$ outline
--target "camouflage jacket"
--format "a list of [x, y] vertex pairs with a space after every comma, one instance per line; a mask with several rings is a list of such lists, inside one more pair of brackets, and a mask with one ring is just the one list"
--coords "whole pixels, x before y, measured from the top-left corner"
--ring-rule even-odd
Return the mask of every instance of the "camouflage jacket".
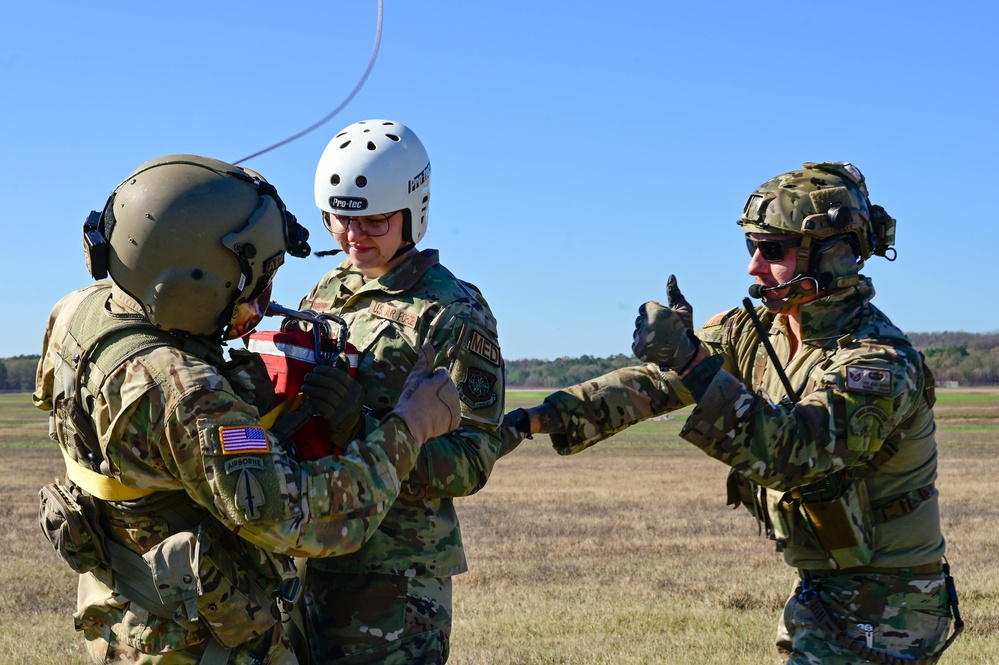
[[[860, 507], [867, 531], [863, 537], [872, 552], [866, 565], [895, 568], [938, 561], [944, 550], [935, 488], [937, 451], [931, 399], [932, 381], [920, 355], [882, 312], [869, 303], [875, 290], [865, 277], [860, 285], [801, 306], [803, 349], [787, 364], [791, 348], [783, 319], [756, 308], [769, 330], [769, 338], [800, 400], [792, 407], [780, 406], [785, 390], [746, 311], [737, 308], [711, 318], [697, 334], [708, 349], [725, 361], [685, 423], [681, 436], [767, 490], [768, 515], [759, 517], [780, 523], [776, 535], [789, 565], [819, 571], [838, 567], [799, 515], [776, 514], [794, 504], [802, 491], [833, 476], [846, 485]], [[552, 435], [554, 446], [563, 454], [575, 453], [638, 421], [694, 403], [677, 374], [647, 365], [622, 369], [555, 393], [544, 400], [559, 412], [566, 433]], [[876, 458], [886, 440], [899, 442], [899, 451], [886, 461]], [[900, 507], [909, 498], [917, 505], [907, 513]], [[875, 470], [871, 460], [882, 462]]]
[[[203, 593], [221, 596], [201, 607], [202, 621], [171, 620], [155, 616], [120, 595], [92, 573], [81, 575], [77, 622], [98, 662], [122, 657], [135, 663], [196, 662], [208, 639], [212, 612], [220, 611], [236, 587], [250, 579], [270, 595], [281, 579], [293, 574], [288, 556], [333, 556], [356, 550], [378, 525], [416, 461], [419, 448], [400, 419], [390, 417], [363, 440], [354, 441], [342, 457], [300, 462], [287, 455], [281, 442], [261, 427], [252, 373], [224, 367], [220, 348], [214, 348], [207, 359], [183, 350], [185, 343], [178, 338], [177, 343], [140, 350], [107, 376], [99, 393], [92, 396], [91, 419], [103, 453], [105, 473], [125, 486], [157, 491], [149, 497], [121, 503], [99, 502], [101, 526], [107, 538], [136, 553], [147, 553], [178, 532], [177, 515], [199, 522], [197, 529], [211, 535], [200, 546], [198, 574]], [[53, 435], [66, 450], [62, 434], [64, 382], [75, 377], [67, 373], [60, 353], [76, 312], [87, 295], [108, 285], [104, 282], [67, 295], [53, 308], [45, 335], [33, 401], [37, 407], [52, 412]], [[248, 602], [245, 608], [227, 607], [228, 615], [210, 630], [224, 644], [227, 631], [271, 611], [262, 603]], [[282, 642], [278, 626], [248, 645], [259, 659]], [[118, 292], [109, 303], [111, 317], [136, 313], [118, 300], [128, 298]], [[181, 502], [161, 511], [160, 496], [183, 498]], [[235, 650], [232, 663], [250, 657]]]
[[466, 565], [453, 498], [473, 494], [485, 485], [501, 447], [498, 435], [504, 404], [504, 368], [497, 339], [496, 322], [484, 298], [474, 286], [461, 281], [439, 263], [437, 250], [414, 251], [388, 274], [367, 282], [348, 260], [325, 275], [302, 301], [300, 307], [341, 316], [349, 326], [349, 339], [359, 352], [358, 379], [366, 390], [366, 405], [376, 417], [392, 409], [422, 343], [430, 342], [436, 350], [436, 365], [448, 367], [462, 402], [462, 426], [450, 434], [430, 440], [423, 446], [417, 465], [404, 484], [403, 491], [375, 535], [356, 554], [312, 563], [331, 572], [355, 573], [366, 572], [444, 577], [465, 571]]

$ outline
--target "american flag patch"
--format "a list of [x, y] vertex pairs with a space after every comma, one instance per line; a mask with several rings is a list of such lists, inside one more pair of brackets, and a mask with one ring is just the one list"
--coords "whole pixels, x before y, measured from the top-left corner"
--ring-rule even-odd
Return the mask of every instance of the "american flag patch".
[[262, 426], [221, 426], [219, 430], [223, 454], [232, 454], [252, 452], [258, 452], [265, 453], [270, 451], [269, 444]]

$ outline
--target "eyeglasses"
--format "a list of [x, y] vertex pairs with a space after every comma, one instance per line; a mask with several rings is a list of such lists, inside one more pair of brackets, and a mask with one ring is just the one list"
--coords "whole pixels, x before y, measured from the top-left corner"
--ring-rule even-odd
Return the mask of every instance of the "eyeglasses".
[[356, 230], [370, 237], [377, 237], [385, 235], [389, 230], [391, 218], [399, 211], [395, 211], [378, 217], [352, 217], [335, 215], [324, 212], [323, 217], [327, 229], [334, 235], [341, 235], [347, 232], [352, 223]]
[[747, 248], [751, 256], [755, 255], [755, 251], [759, 249], [762, 256], [767, 262], [778, 262], [784, 259], [788, 249], [800, 246], [801, 242], [801, 237], [793, 237], [781, 239], [765, 240], [753, 239], [747, 235], [746, 241]]

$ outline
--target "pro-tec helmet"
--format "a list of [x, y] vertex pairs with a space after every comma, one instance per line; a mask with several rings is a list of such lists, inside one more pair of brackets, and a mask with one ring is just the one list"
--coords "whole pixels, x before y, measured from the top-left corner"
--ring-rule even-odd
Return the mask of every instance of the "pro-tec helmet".
[[[111, 194], [102, 214], [92, 213], [84, 228], [90, 270], [97, 279], [109, 275], [118, 286], [141, 305], [149, 322], [164, 330], [221, 339], [226, 335], [238, 306], [259, 298], [268, 288], [287, 251], [295, 256], [308, 256], [307, 231], [288, 213], [273, 187], [257, 174], [220, 161], [192, 155], [170, 155], [144, 163]], [[95, 251], [103, 242], [104, 250]]]
[[424, 237], [427, 227], [431, 171], [428, 153], [414, 132], [400, 123], [387, 120], [366, 120], [352, 124], [341, 131], [329, 142], [318, 163], [315, 178], [315, 204], [326, 213], [347, 216], [363, 216], [384, 214], [404, 210], [403, 240], [416, 243]]

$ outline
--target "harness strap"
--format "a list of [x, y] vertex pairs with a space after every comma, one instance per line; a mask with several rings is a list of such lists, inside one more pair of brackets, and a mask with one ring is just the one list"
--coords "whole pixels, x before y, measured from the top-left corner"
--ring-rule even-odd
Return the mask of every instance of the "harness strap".
[[910, 491], [889, 501], [881, 506], [873, 507], [871, 511], [875, 524], [883, 523], [910, 513], [923, 502], [934, 496], [938, 493], [934, 483]]
[[156, 490], [149, 490], [130, 487], [123, 484], [114, 478], [95, 472], [72, 459], [64, 446], [59, 446], [65, 461], [67, 478], [79, 487], [95, 497], [107, 501], [125, 501], [137, 499], [153, 494]]

